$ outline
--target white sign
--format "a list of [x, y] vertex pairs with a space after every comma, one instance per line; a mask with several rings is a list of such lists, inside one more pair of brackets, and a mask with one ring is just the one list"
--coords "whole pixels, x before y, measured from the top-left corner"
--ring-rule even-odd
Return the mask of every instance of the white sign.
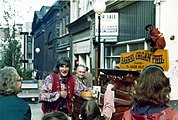
[[[118, 36], [118, 13], [102, 13], [100, 17], [100, 35], [103, 36]], [[98, 23], [98, 16], [99, 15], [95, 14], [95, 36], [98, 36], [98, 26], [99, 28]]]
[[[104, 43], [109, 42], [117, 42], [117, 36], [103, 36], [100, 38], [100, 42], [106, 42]], [[98, 42], [98, 37], [97, 38], [96, 36], [95, 41]]]
[[73, 44], [73, 48], [74, 54], [76, 54], [89, 53], [90, 51], [90, 40], [86, 40], [88, 41], [85, 41]]
[[93, 92], [92, 90], [93, 94], [93, 97], [98, 98], [100, 98], [101, 88], [101, 86], [93, 86], [93, 90], [92, 88]]

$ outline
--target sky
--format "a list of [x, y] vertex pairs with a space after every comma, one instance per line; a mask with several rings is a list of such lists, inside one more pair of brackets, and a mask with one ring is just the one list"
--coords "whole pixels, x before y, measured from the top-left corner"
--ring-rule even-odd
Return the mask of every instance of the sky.
[[[17, 23], [32, 22], [33, 20], [34, 15], [34, 11], [39, 11], [43, 5], [47, 6], [51, 6], [56, 0], [6, 0], [4, 1], [8, 1], [8, 4], [9, 2], [12, 9], [13, 9], [13, 13], [14, 13], [14, 9], [15, 9], [16, 17], [15, 22]], [[4, 23], [4, 21], [5, 21], [3, 17], [4, 13], [4, 9], [10, 8], [7, 6], [9, 5], [2, 2], [5, 0], [0, 0], [0, 23]]]

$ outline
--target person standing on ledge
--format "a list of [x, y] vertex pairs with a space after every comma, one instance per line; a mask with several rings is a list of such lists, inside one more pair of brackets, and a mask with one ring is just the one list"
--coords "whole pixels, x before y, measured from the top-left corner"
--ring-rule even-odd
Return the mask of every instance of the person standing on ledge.
[[154, 53], [156, 50], [160, 49], [164, 49], [166, 45], [166, 43], [165, 39], [163, 35], [163, 33], [162, 33], [156, 28], [151, 24], [148, 24], [145, 28], [146, 32], [147, 31], [149, 35], [149, 37], [145, 38], [145, 41], [149, 44], [151, 48], [150, 51]]

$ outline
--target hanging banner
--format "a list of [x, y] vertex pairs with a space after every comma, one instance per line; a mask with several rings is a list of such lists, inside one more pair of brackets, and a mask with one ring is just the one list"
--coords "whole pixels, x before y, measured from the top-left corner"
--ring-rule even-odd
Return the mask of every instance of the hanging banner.
[[168, 50], [157, 50], [154, 54], [149, 51], [151, 50], [137, 50], [139, 51], [135, 51], [126, 53], [122, 53], [120, 59], [120, 69], [131, 70], [143, 70], [146, 66], [151, 65], [156, 65], [160, 66], [165, 70], [163, 71], [168, 71], [169, 67], [169, 61]]

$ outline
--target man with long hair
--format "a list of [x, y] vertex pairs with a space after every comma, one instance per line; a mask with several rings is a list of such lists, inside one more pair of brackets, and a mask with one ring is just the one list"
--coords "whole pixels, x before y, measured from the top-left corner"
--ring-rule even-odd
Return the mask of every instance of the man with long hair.
[[69, 115], [71, 115], [72, 110], [71, 109], [72, 105], [72, 101], [74, 93], [87, 90], [86, 86], [85, 86], [75, 78], [70, 72], [70, 59], [67, 57], [61, 57], [57, 62], [52, 73], [46, 77], [40, 91], [39, 98], [39, 102], [42, 102], [42, 110], [44, 114], [51, 112], [57, 111], [61, 111]]

